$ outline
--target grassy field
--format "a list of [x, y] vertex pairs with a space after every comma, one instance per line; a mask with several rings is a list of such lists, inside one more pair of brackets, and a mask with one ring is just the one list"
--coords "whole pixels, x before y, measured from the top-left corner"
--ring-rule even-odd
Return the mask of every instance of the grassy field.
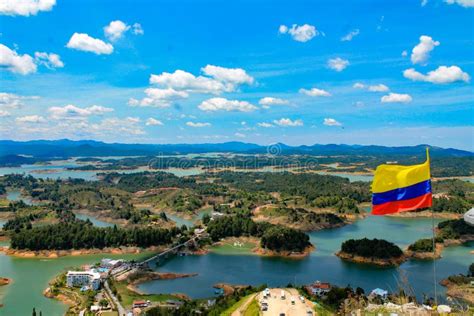
[[254, 294], [250, 294], [244, 297], [234, 304], [220, 315], [221, 316], [229, 316], [243, 305], [249, 298], [249, 297], [253, 295]]
[[260, 314], [260, 310], [259, 305], [256, 299], [253, 299], [252, 301], [247, 308], [244, 313], [244, 316], [257, 316]]
[[236, 254], [234, 255], [244, 254], [252, 254], [252, 249], [258, 246], [254, 243], [250, 242], [245, 242], [241, 243], [241, 246], [234, 245], [234, 240], [224, 241], [221, 245], [212, 246], [209, 250], [214, 253], [225, 255], [229, 255]]
[[126, 283], [122, 282], [114, 282], [115, 286], [119, 295], [120, 295], [121, 301], [125, 308], [130, 308], [134, 300], [149, 300], [152, 302], [156, 302], [165, 301], [169, 299], [178, 299], [174, 296], [169, 294], [155, 294], [141, 295], [135, 292], [128, 289]]

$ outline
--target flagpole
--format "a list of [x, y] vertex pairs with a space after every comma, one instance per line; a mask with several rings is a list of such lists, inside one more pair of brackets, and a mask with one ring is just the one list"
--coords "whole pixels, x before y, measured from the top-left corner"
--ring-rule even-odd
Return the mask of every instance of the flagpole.
[[434, 287], [435, 301], [435, 305], [438, 305], [437, 298], [437, 286], [436, 267], [436, 252], [435, 233], [434, 214], [433, 208], [431, 206], [432, 220], [432, 233], [433, 253], [433, 275]]
[[[436, 259], [436, 251], [435, 232], [435, 228], [434, 213], [433, 206], [431, 206], [432, 224], [432, 236], [433, 256], [433, 273], [434, 293], [435, 304], [437, 307], [438, 303], [437, 292], [437, 288]], [[428, 164], [430, 164], [429, 149], [427, 146], [426, 150], [427, 160]]]

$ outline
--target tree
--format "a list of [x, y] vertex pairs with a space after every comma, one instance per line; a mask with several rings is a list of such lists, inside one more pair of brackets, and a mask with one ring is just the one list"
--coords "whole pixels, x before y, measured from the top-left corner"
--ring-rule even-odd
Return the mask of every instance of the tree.
[[33, 306], [32, 316], [36, 316], [37, 315], [36, 312], [35, 308]]
[[468, 273], [470, 277], [474, 277], [474, 263], [470, 263], [472, 264], [469, 266], [469, 271]]

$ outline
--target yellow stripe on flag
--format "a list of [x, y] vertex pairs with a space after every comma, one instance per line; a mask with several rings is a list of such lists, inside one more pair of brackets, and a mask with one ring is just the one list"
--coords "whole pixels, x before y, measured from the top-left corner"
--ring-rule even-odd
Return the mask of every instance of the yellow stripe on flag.
[[413, 185], [430, 179], [430, 168], [428, 152], [427, 150], [427, 159], [425, 163], [411, 166], [393, 165], [379, 165], [376, 169], [372, 186], [372, 193], [379, 193], [388, 191]]

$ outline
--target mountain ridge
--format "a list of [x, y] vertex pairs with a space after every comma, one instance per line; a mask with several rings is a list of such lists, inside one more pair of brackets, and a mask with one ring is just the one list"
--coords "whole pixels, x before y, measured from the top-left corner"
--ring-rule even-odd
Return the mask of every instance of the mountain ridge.
[[474, 156], [474, 152], [452, 148], [444, 148], [423, 144], [412, 146], [353, 145], [341, 144], [320, 144], [292, 146], [281, 143], [272, 144], [267, 146], [244, 142], [235, 141], [219, 143], [182, 144], [139, 144], [109, 143], [92, 140], [81, 140], [77, 141], [65, 139], [57, 140], [38, 140], [24, 141], [0, 140], [0, 156], [13, 155], [28, 155], [38, 157], [111, 156], [135, 156], [167, 154], [193, 154], [216, 152], [224, 152], [246, 154], [264, 154], [268, 153], [278, 155], [297, 154], [320, 155], [418, 155], [423, 154], [426, 147], [430, 148], [431, 155], [436, 156], [468, 157]]

